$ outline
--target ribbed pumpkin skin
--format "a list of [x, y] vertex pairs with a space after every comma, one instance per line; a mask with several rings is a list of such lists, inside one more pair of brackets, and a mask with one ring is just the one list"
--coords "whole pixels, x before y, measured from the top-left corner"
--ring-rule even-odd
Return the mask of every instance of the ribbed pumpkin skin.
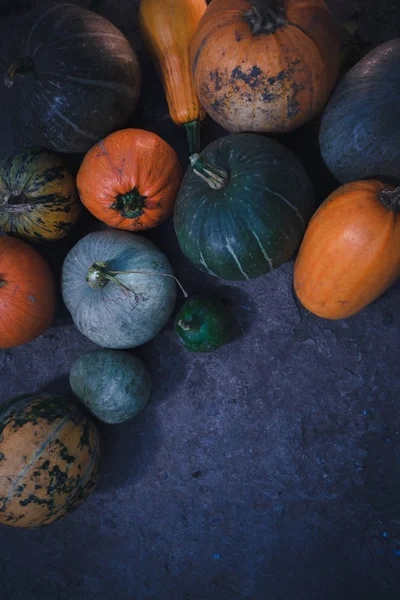
[[175, 124], [180, 125], [205, 117], [205, 113], [196, 94], [191, 74], [190, 61], [190, 45], [199, 22], [207, 7], [205, 0], [142, 0], [140, 5], [139, 18], [141, 33], [159, 71], [164, 87], [168, 104], [170, 115]]
[[378, 181], [370, 180], [353, 182], [340, 187], [321, 205], [313, 217], [307, 229], [297, 257], [294, 272], [294, 287], [298, 297], [305, 307], [318, 316], [328, 319], [341, 319], [349, 317], [357, 313], [385, 292], [400, 277], [400, 212], [387, 210], [377, 197], [383, 190], [392, 189]]
[[174, 219], [176, 233], [181, 249], [190, 261], [199, 269], [227, 280], [242, 280], [257, 277], [267, 273], [289, 259], [299, 244], [312, 213], [314, 202], [312, 185], [298, 158], [276, 141], [253, 134], [234, 134], [214, 141], [202, 152], [201, 157], [211, 164], [224, 168], [229, 172], [229, 182], [222, 190], [214, 190], [189, 167], [184, 177], [176, 203]]
[[147, 404], [151, 390], [151, 378], [146, 368], [141, 360], [129, 352], [104, 349], [88, 352], [77, 359], [71, 368], [70, 377], [70, 384], [73, 391], [91, 413], [104, 422], [112, 424], [125, 422], [138, 414]]
[[15, 527], [34, 528], [49, 524], [63, 517], [76, 508], [93, 490], [97, 481], [100, 450], [100, 438], [98, 430], [79, 408], [62, 397], [43, 394], [28, 394], [11, 400], [0, 408], [0, 523]]
[[62, 293], [65, 304], [71, 314], [76, 325], [81, 332], [98, 345], [108, 348], [122, 349], [131, 348], [143, 344], [153, 338], [167, 322], [173, 310], [176, 296], [176, 283], [171, 277], [139, 274], [129, 274], [116, 276], [131, 292], [110, 281], [100, 290], [91, 289], [85, 279], [89, 269], [96, 261], [106, 262], [110, 269], [117, 271], [145, 271], [172, 274], [172, 269], [165, 255], [149, 240], [132, 233], [113, 230], [89, 233], [79, 241], [66, 257], [62, 272]]
[[[18, 17], [15, 26], [9, 28], [8, 33], [2, 40], [2, 49], [0, 61], [2, 76], [0, 80], [1, 92], [7, 110], [24, 139], [33, 145], [70, 153], [86, 152], [97, 141], [124, 124], [132, 114], [139, 96], [141, 84], [140, 67], [135, 53], [125, 36], [114, 26], [101, 16], [72, 4], [62, 3], [42, 6]], [[14, 63], [21, 59], [30, 60], [34, 72], [16, 73], [11, 86], [7, 79], [7, 74]]]
[[0, 229], [9, 232], [29, 241], [56, 241], [66, 236], [77, 220], [81, 212], [81, 208], [75, 184], [75, 179], [63, 158], [59, 155], [36, 148], [28, 149], [0, 162]]
[[326, 108], [321, 122], [320, 139], [321, 154], [327, 166], [337, 179], [343, 183], [366, 178], [378, 178], [385, 177], [400, 181], [400, 105], [399, 101], [400, 91], [400, 39], [395, 39], [381, 45], [371, 51], [347, 73], [336, 89]]
[[57, 302], [55, 282], [49, 267], [40, 254], [32, 247], [22, 240], [7, 236], [0, 236], [0, 348], [5, 349], [23, 345], [33, 340], [40, 335], [50, 326], [54, 316]]
[[326, 5], [322, 0], [265, 0], [264, 4], [283, 5], [286, 13], [286, 23], [272, 32], [261, 31], [255, 34], [245, 14], [251, 9], [251, 4], [243, 0], [213, 0], [202, 17], [192, 43], [191, 54], [193, 76], [196, 90], [202, 104], [211, 117], [229, 131], [244, 131], [282, 133], [296, 129], [317, 114], [327, 101], [336, 79], [339, 65], [339, 41], [338, 30]]
[[[81, 200], [89, 211], [100, 220], [114, 228], [137, 231], [155, 227], [172, 214], [177, 193], [182, 177], [182, 169], [174, 149], [156, 134], [143, 130], [130, 128], [114, 132], [98, 143], [86, 155], [78, 172], [77, 184]], [[127, 194], [133, 190], [142, 197], [143, 206], [139, 210], [137, 216], [130, 217], [118, 204], [117, 200], [120, 195]]]

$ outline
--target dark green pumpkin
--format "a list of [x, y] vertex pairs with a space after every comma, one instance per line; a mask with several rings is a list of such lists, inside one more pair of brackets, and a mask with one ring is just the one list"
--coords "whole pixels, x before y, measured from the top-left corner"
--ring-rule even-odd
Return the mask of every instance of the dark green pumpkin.
[[346, 74], [334, 92], [323, 114], [319, 137], [321, 153], [328, 168], [340, 182], [345, 183], [361, 179], [385, 178], [397, 183], [400, 181], [400, 38], [386, 42], [373, 49]]
[[97, 482], [100, 452], [100, 435], [96, 426], [78, 407], [65, 398], [48, 394], [27, 394], [10, 400], [0, 408], [0, 523], [15, 527], [32, 528], [49, 524], [65, 516], [79, 505], [93, 490]]
[[208, 352], [213, 351], [230, 341], [232, 333], [232, 325], [230, 316], [227, 310], [218, 299], [210, 298], [196, 297], [191, 298], [185, 302], [178, 314], [175, 323], [175, 331], [183, 345], [189, 350], [195, 352]]
[[62, 156], [39, 148], [33, 148], [24, 150], [11, 157], [0, 161], [0, 230], [14, 234], [29, 241], [56, 241], [66, 236], [81, 214], [81, 206], [76, 187], [75, 178]]
[[229, 280], [242, 280], [260, 276], [279, 266], [290, 258], [300, 243], [313, 210], [314, 202], [312, 185], [302, 165], [296, 156], [276, 141], [254, 134], [238, 133], [221, 138], [211, 143], [202, 153], [191, 158], [192, 165], [185, 174], [176, 203], [174, 222], [177, 236], [182, 251], [196, 267], [213, 275]]
[[130, 118], [139, 96], [141, 84], [140, 68], [135, 52], [123, 34], [106, 19], [90, 11], [69, 3], [47, 3], [32, 10], [18, 15], [5, 31], [1, 41], [0, 65], [2, 75], [0, 79], [1, 93], [7, 112], [24, 141], [34, 145], [69, 153], [85, 152], [98, 141], [121, 126]]
[[142, 361], [128, 352], [103, 349], [88, 352], [80, 357], [72, 366], [70, 374], [70, 384], [73, 391], [91, 413], [104, 422], [111, 424], [124, 422], [136, 416], [147, 404], [151, 390], [151, 378]]

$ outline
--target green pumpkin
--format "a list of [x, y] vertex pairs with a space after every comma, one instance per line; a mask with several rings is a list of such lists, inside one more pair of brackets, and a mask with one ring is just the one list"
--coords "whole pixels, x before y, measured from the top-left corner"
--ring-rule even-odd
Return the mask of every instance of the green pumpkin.
[[102, 349], [88, 352], [82, 356], [73, 364], [70, 374], [70, 385], [75, 395], [80, 399], [90, 412], [103, 422], [111, 424], [122, 423], [134, 417], [144, 408], [148, 401], [151, 390], [151, 378], [142, 361], [128, 352]]
[[230, 315], [219, 300], [212, 298], [193, 297], [186, 301], [177, 315], [175, 322], [175, 331], [183, 345], [189, 350], [195, 352], [207, 352], [214, 351], [231, 340], [231, 320]]
[[174, 220], [177, 237], [182, 251], [197, 268], [210, 274], [229, 280], [245, 280], [266, 274], [289, 259], [299, 245], [313, 212], [314, 202], [312, 185], [302, 165], [296, 156], [276, 141], [256, 134], [239, 133], [227, 136], [214, 141], [201, 154], [190, 157], [192, 165], [185, 174], [176, 203]]
[[75, 179], [66, 162], [60, 155], [37, 148], [32, 148], [21, 151], [13, 156], [0, 161], [0, 230], [10, 233], [27, 240], [36, 242], [49, 241], [56, 241], [64, 237], [76, 222], [81, 212], [81, 205], [76, 188]]
[[66, 257], [62, 271], [62, 293], [65, 305], [71, 314], [78, 329], [95, 343], [106, 348], [123, 349], [132, 348], [145, 343], [156, 336], [169, 319], [174, 308], [176, 296], [176, 286], [170, 265], [164, 254], [149, 240], [136, 234], [111, 229], [88, 234], [78, 242]]

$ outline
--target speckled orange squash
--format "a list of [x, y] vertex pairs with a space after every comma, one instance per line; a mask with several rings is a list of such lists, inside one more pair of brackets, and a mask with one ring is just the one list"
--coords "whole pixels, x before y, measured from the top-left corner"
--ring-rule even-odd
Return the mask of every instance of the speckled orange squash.
[[321, 317], [328, 319], [342, 319], [356, 314], [387, 290], [400, 277], [400, 187], [395, 190], [374, 179], [346, 184], [331, 194], [314, 215], [305, 234], [295, 265], [294, 274], [294, 287], [300, 301], [308, 310]]
[[339, 66], [339, 38], [336, 26], [324, 0], [213, 0], [203, 16], [192, 42], [191, 57], [195, 87], [201, 102], [212, 118], [229, 131], [246, 131], [280, 133], [296, 129], [317, 114], [327, 101], [336, 79]]
[[170, 115], [175, 124], [184, 126], [186, 130], [191, 154], [200, 151], [200, 121], [206, 116], [195, 91], [190, 68], [190, 48], [192, 39], [201, 18], [207, 7], [206, 0], [141, 0], [139, 15], [140, 31], [148, 49], [161, 76], [168, 104]]
[[90, 493], [94, 488], [97, 480], [100, 450], [100, 436], [97, 428], [76, 405], [68, 402], [65, 398], [46, 394], [29, 394], [12, 399], [0, 408], [0, 523], [15, 527], [34, 528], [51, 523], [63, 517], [77, 507]]
[[77, 181], [78, 192], [83, 203], [94, 216], [113, 228], [135, 231], [153, 228], [172, 214], [175, 200], [182, 177], [182, 170], [176, 153], [171, 146], [154, 133], [138, 129], [125, 129], [113, 133], [97, 144], [87, 153], [78, 172]]
[[56, 305], [56, 289], [52, 274], [46, 262], [36, 250], [21, 240], [3, 235], [0, 238], [0, 348], [5, 349], [28, 343], [43, 333], [50, 325], [54, 316]]

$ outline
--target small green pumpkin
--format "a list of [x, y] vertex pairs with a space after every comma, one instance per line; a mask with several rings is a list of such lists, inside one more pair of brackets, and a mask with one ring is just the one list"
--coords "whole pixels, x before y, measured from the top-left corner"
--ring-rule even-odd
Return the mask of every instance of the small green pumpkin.
[[191, 164], [184, 177], [176, 203], [174, 220], [177, 237], [182, 251], [197, 268], [227, 280], [245, 280], [263, 275], [287, 261], [299, 245], [313, 211], [314, 202], [312, 185], [302, 165], [296, 156], [278, 142], [259, 135], [241, 133], [223, 137], [213, 142], [200, 154], [191, 156]]
[[128, 352], [102, 349], [88, 352], [82, 356], [73, 364], [70, 374], [70, 385], [76, 396], [80, 399], [90, 412], [103, 422], [110, 424], [122, 423], [136, 416], [147, 404], [151, 390], [151, 378], [142, 361]]
[[230, 341], [232, 333], [232, 325], [230, 315], [218, 299], [210, 298], [204, 298], [195, 296], [186, 301], [177, 315], [175, 323], [175, 331], [183, 345], [189, 350], [193, 352], [208, 352], [213, 351]]

